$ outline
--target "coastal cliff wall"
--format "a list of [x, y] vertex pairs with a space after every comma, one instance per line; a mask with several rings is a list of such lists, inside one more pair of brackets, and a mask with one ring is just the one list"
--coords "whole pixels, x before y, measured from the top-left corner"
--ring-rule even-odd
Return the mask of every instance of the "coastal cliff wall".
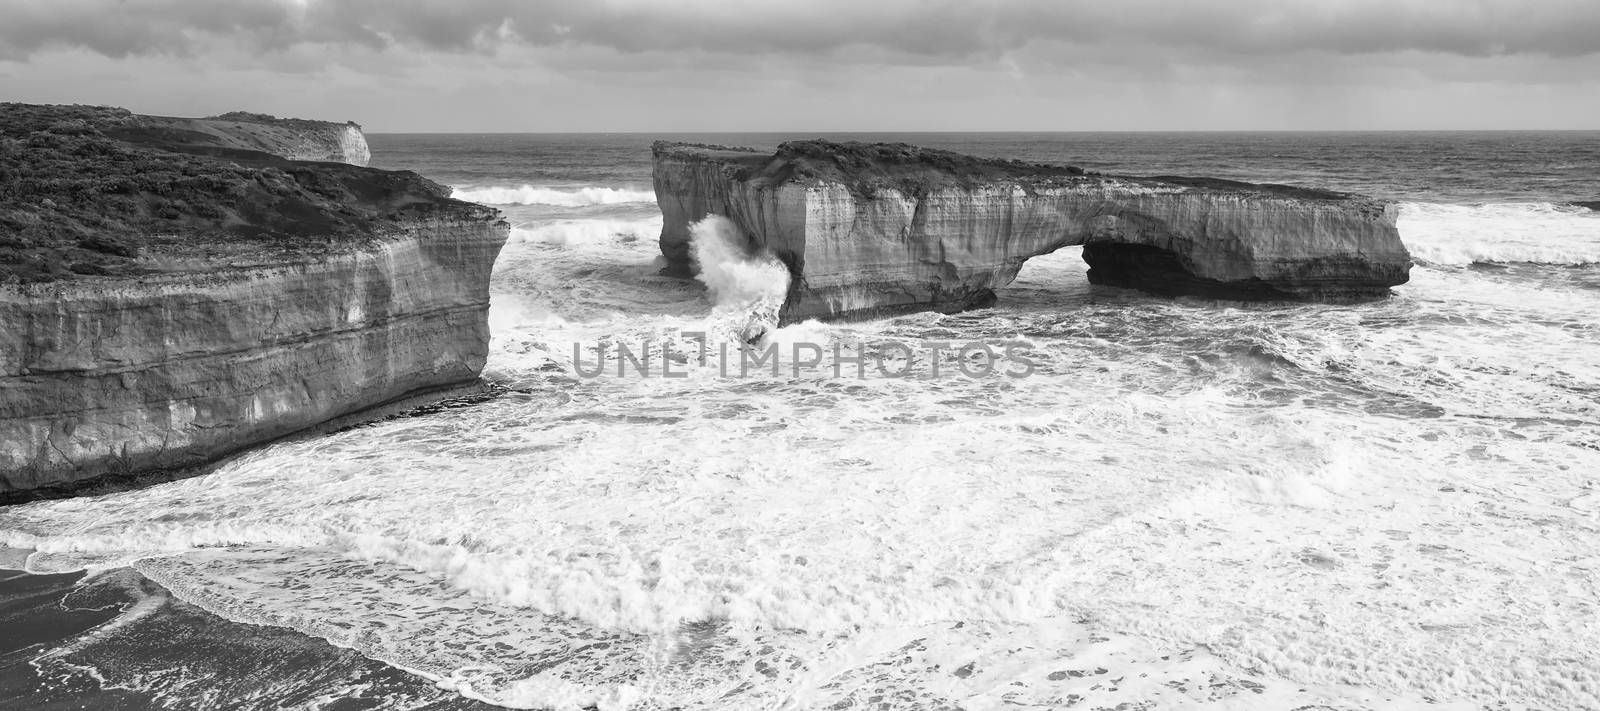
[[0, 318], [8, 337], [0, 342], [0, 489], [20, 490], [69, 483], [104, 475], [188, 467], [365, 409], [475, 381], [486, 359], [489, 273], [508, 230], [493, 211], [481, 208], [412, 222], [386, 238], [347, 253], [310, 260], [212, 272], [161, 275], [138, 280], [79, 281], [0, 287]]
[[268, 152], [291, 160], [337, 162], [366, 167], [370, 161], [370, 150], [360, 126], [352, 122], [342, 123], [297, 119], [283, 119], [260, 114], [235, 112], [205, 119], [169, 119], [176, 122], [188, 122], [186, 128], [217, 137], [220, 144], [235, 148]]
[[99, 128], [108, 136], [133, 143], [171, 148], [178, 146], [216, 148], [260, 152], [295, 161], [335, 162], [364, 167], [370, 163], [370, 149], [360, 126], [352, 121], [344, 123], [279, 117], [247, 112], [233, 112], [205, 118], [149, 116], [108, 109], [98, 109], [104, 112], [117, 112], [96, 117]]
[[[510, 229], [493, 208], [451, 200], [448, 189], [413, 173], [283, 158], [328, 149], [365, 162], [365, 145], [352, 125], [274, 120], [274, 132], [217, 127], [208, 120], [138, 116], [114, 107], [0, 105], [0, 296], [0, 502], [25, 497], [30, 490], [202, 465], [239, 450], [376, 408], [411, 406], [476, 383], [488, 350], [489, 273]], [[229, 122], [259, 128], [260, 121]]]
[[786, 144], [770, 156], [743, 149], [662, 143], [655, 147], [654, 183], [664, 219], [661, 246], [671, 271], [689, 272], [687, 225], [710, 214], [726, 216], [744, 231], [754, 247], [769, 250], [789, 266], [793, 278], [781, 320], [868, 317], [919, 310], [957, 311], [993, 303], [995, 289], [1012, 282], [1025, 260], [1066, 246], [1083, 245], [1091, 281], [1172, 295], [1185, 294], [1244, 299], [1355, 299], [1381, 296], [1407, 279], [1410, 260], [1394, 226], [1396, 207], [1379, 201], [1342, 193], [1201, 179], [1094, 176], [1073, 168], [987, 160], [900, 145], [869, 146], [812, 141]]

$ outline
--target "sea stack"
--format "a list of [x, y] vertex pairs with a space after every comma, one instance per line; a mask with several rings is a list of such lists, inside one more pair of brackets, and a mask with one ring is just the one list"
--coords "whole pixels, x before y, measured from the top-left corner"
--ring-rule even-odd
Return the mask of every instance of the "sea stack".
[[366, 143], [355, 126], [235, 114], [211, 119], [148, 117], [113, 108], [0, 104], [0, 399], [0, 495], [124, 474], [194, 467], [257, 444], [385, 406], [415, 403], [475, 384], [487, 357], [488, 276], [509, 229], [496, 210], [448, 198], [448, 189], [414, 174], [355, 167], [367, 161]]
[[771, 155], [751, 149], [664, 142], [654, 144], [654, 186], [664, 220], [660, 242], [670, 273], [691, 274], [688, 225], [709, 215], [725, 215], [743, 231], [753, 249], [768, 250], [788, 265], [793, 278], [781, 320], [866, 318], [927, 310], [951, 312], [993, 304], [996, 290], [1012, 281], [1027, 258], [1082, 244], [1091, 282], [1159, 293], [1248, 300], [1358, 300], [1387, 296], [1390, 287], [1407, 282], [1411, 260], [1395, 229], [1396, 205], [1355, 194], [1204, 178], [1108, 176], [1070, 167], [981, 158], [902, 144], [839, 143], [816, 140], [784, 143]]

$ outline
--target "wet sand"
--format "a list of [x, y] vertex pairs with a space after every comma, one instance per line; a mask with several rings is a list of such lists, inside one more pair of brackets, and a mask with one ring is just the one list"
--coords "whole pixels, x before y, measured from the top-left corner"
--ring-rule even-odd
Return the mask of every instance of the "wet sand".
[[412, 709], [420, 711], [485, 711], [496, 707], [465, 699], [428, 681], [320, 640], [287, 629], [232, 622], [192, 606], [131, 569], [118, 569], [88, 576], [82, 573], [35, 575], [9, 570], [0, 571], [0, 708], [44, 711], [72, 709], [322, 709], [328, 711], [359, 711], [369, 709]]

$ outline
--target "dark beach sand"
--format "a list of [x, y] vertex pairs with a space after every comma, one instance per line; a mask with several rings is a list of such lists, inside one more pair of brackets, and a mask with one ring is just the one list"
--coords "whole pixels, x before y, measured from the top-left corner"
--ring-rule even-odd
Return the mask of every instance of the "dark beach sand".
[[0, 709], [76, 709], [286, 709], [315, 708], [337, 711], [388, 709], [487, 711], [496, 707], [465, 699], [415, 676], [288, 629], [231, 622], [189, 604], [130, 569], [118, 569], [86, 578], [84, 574], [38, 575], [0, 570]]

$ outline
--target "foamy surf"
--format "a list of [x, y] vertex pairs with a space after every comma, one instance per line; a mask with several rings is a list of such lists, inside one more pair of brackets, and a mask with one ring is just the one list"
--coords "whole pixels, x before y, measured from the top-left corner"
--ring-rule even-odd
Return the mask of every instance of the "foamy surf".
[[1462, 266], [1477, 263], [1532, 263], [1556, 265], [1583, 265], [1600, 263], [1600, 213], [1577, 206], [1547, 203], [1500, 203], [1464, 205], [1411, 202], [1403, 204], [1397, 226], [1407, 247], [1418, 261], [1445, 266]]
[[652, 242], [662, 229], [660, 217], [637, 220], [600, 219], [576, 219], [537, 223], [520, 224], [513, 227], [508, 241], [567, 246], [597, 246], [611, 244], [630, 244], [641, 241]]
[[459, 200], [495, 205], [542, 205], [566, 207], [577, 207], [634, 203], [654, 203], [655, 192], [628, 187], [622, 188], [600, 186], [576, 188], [525, 185], [518, 186], [457, 187], [452, 190], [452, 197]]
[[[130, 564], [184, 599], [224, 617], [321, 637], [466, 697], [514, 708], [836, 708], [1459, 709], [1600, 709], [1595, 579], [1600, 365], [1593, 357], [1600, 289], [1568, 288], [1523, 274], [1589, 274], [1593, 269], [1417, 269], [1395, 299], [1356, 305], [1261, 305], [1161, 299], [1088, 285], [1077, 249], [1030, 260], [994, 309], [843, 324], [801, 323], [766, 332], [760, 345], [983, 339], [1024, 343], [1041, 364], [1031, 379], [836, 377], [755, 370], [748, 378], [690, 366], [685, 376], [575, 377], [573, 343], [626, 342], [655, 359], [669, 341], [725, 315], [740, 330], [781, 292], [771, 261], [725, 229], [704, 230], [701, 283], [659, 275], [658, 221], [649, 202], [560, 206], [536, 202], [503, 208], [517, 228], [495, 267], [488, 377], [508, 388], [504, 397], [461, 410], [397, 420], [252, 452], [209, 476], [135, 491], [0, 509], [0, 542], [37, 548], [24, 564], [40, 572]], [[1462, 206], [1464, 231], [1427, 233], [1431, 207], [1403, 216], [1402, 232], [1419, 252], [1469, 233], [1494, 246], [1497, 217]], [[612, 187], [648, 184], [648, 160], [634, 171], [583, 180]], [[542, 180], [519, 167], [491, 182], [514, 187]], [[193, 695], [218, 688], [191, 671]]]
[[705, 284], [713, 302], [713, 310], [708, 319], [708, 330], [719, 335], [719, 339], [742, 343], [757, 341], [776, 328], [791, 278], [788, 268], [772, 254], [751, 244], [746, 236], [726, 217], [711, 215], [691, 225], [691, 255], [697, 270], [697, 279]]

